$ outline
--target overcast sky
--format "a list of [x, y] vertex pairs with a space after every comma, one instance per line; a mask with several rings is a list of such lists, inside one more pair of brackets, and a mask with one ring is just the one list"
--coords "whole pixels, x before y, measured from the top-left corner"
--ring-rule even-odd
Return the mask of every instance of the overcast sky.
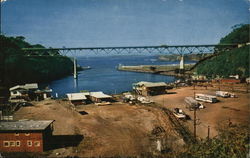
[[233, 25], [243, 23], [249, 23], [249, 0], [7, 0], [2, 4], [3, 19], [2, 23], [4, 35], [11, 36], [24, 36], [31, 44], [40, 43], [48, 47], [75, 47], [104, 46], [125, 46], [154, 45], [195, 44], [217, 44], [221, 38], [230, 32]]

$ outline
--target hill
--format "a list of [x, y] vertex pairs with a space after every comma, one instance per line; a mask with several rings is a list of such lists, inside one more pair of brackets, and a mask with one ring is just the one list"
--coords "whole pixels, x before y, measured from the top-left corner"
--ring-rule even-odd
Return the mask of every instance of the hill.
[[17, 37], [8, 37], [1, 35], [0, 40], [1, 47], [0, 48], [0, 63], [1, 83], [8, 87], [8, 86], [32, 82], [48, 82], [68, 75], [72, 73], [73, 69], [73, 63], [70, 58], [63, 56], [59, 55], [59, 53], [55, 51], [45, 52], [33, 52], [37, 55], [54, 55], [52, 56], [26, 56], [25, 53], [20, 48], [41, 48], [45, 47], [39, 44], [32, 45], [25, 41], [24, 37], [21, 36]]
[[[174, 54], [170, 55], [160, 55], [158, 58], [159, 61], [179, 61], [181, 60], [181, 56], [179, 55]], [[205, 57], [209, 56], [211, 54], [190, 54], [183, 56], [185, 57], [185, 61], [198, 61]]]
[[[205, 61], [198, 65], [196, 69], [197, 73], [211, 77], [215, 77], [217, 75], [225, 77], [227, 77], [230, 75], [240, 75], [241, 78], [249, 77], [249, 53], [250, 47], [249, 45], [245, 45], [245, 46], [238, 48], [228, 52], [221, 52], [220, 55], [214, 57]], [[234, 29], [233, 31], [226, 36], [221, 39], [219, 44], [233, 44], [237, 43], [244, 44], [249, 43], [249, 33], [250, 25], [246, 24]]]

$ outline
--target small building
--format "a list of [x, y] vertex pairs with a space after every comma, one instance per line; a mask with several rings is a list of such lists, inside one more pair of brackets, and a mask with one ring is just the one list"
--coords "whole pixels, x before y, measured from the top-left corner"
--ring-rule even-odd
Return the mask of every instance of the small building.
[[40, 90], [39, 89], [34, 92], [36, 97], [36, 99], [37, 101], [51, 98], [52, 96], [52, 89], [50, 89], [46, 88], [48, 89]]
[[204, 75], [193, 75], [191, 76], [192, 80], [203, 80], [201, 81], [206, 80], [207, 80], [207, 77]]
[[51, 139], [52, 139], [53, 125], [54, 120], [41, 120], [37, 121], [33, 120], [26, 120], [20, 121], [22, 120], [18, 121], [1, 121], [0, 124], [0, 151], [3, 152], [42, 152], [48, 149], [49, 148]]
[[235, 79], [239, 80], [237, 79], [240, 79], [240, 76], [238, 75], [230, 75], [229, 78]]
[[38, 89], [38, 84], [36, 83], [30, 83], [32, 84], [19, 85], [12, 87], [9, 89], [10, 93], [10, 99], [24, 99], [26, 100], [33, 99], [34, 95], [33, 97], [32, 92], [33, 92]]
[[228, 84], [226, 83], [231, 84], [236, 83], [236, 84], [241, 82], [241, 80], [240, 79], [228, 78], [222, 78], [224, 79], [220, 79], [220, 83], [223, 83], [221, 84], [225, 83]]
[[90, 92], [89, 94], [91, 101], [97, 103], [106, 102], [110, 102], [112, 100], [112, 96], [105, 94], [102, 92]]
[[77, 105], [85, 104], [87, 99], [86, 95], [88, 95], [88, 93], [68, 93], [67, 95], [68, 99], [72, 104]]
[[249, 78], [245, 78], [247, 79], [245, 80], [248, 85], [250, 82], [250, 77], [247, 77]]
[[166, 92], [167, 84], [164, 82], [147, 82], [144, 81], [140, 82], [133, 84], [133, 89], [135, 90], [137, 94], [145, 96], [150, 96], [154, 95], [165, 94]]

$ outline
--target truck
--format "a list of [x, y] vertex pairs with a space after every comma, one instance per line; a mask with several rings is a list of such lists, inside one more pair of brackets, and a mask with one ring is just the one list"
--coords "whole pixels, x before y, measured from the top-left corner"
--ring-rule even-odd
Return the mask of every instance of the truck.
[[195, 100], [205, 102], [214, 103], [218, 101], [216, 97], [216, 96], [205, 94], [195, 94]]
[[231, 97], [232, 98], [236, 98], [237, 96], [233, 93], [228, 92], [224, 91], [216, 91], [216, 96], [226, 98]]
[[186, 109], [187, 108], [190, 110], [198, 109], [202, 109], [205, 108], [203, 104], [199, 102], [192, 97], [185, 97], [184, 102], [185, 100], [186, 105]]

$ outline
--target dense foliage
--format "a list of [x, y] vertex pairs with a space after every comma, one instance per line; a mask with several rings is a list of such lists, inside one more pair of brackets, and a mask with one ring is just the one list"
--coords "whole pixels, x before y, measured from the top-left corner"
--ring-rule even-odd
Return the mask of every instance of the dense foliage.
[[[58, 54], [59, 53], [55, 51], [45, 52], [33, 52], [31, 56], [26, 56], [25, 52], [22, 51], [21, 48], [38, 48], [42, 48], [43, 46], [38, 44], [36, 45], [32, 45], [24, 41], [24, 37], [12, 37], [0, 36], [0, 45], [1, 43], [0, 52], [0, 58], [1, 62], [0, 67], [1, 78], [4, 82], [5, 85], [12, 85], [33, 82], [46, 82], [63, 77], [72, 73], [73, 66], [73, 62], [67, 57], [62, 56]], [[38, 55], [51, 55], [49, 56], [36, 56]]]
[[179, 155], [178, 156], [178, 157], [185, 158], [234, 158], [246, 158], [249, 153], [249, 128], [243, 126], [235, 125], [232, 127], [228, 127], [220, 128], [218, 136], [212, 139], [208, 140], [207, 139], [197, 143], [197, 144], [190, 145], [187, 150]]
[[[197, 67], [197, 73], [213, 77], [213, 76], [217, 75], [225, 77], [227, 77], [230, 75], [235, 75], [239, 74], [242, 77], [249, 77], [249, 45], [247, 45], [240, 48], [235, 49], [229, 52], [222, 52], [221, 54], [203, 62], [199, 65]], [[240, 27], [235, 29], [229, 34], [220, 40], [220, 44], [230, 44], [240, 43], [244, 44], [249, 43], [249, 33], [250, 25], [243, 25]]]
[[[188, 54], [183, 57], [185, 57], [185, 61], [198, 61], [205, 57], [210, 56], [210, 54]], [[170, 55], [161, 55], [157, 58], [161, 61], [179, 61], [181, 60], [181, 56], [179, 55], [174, 54]]]

